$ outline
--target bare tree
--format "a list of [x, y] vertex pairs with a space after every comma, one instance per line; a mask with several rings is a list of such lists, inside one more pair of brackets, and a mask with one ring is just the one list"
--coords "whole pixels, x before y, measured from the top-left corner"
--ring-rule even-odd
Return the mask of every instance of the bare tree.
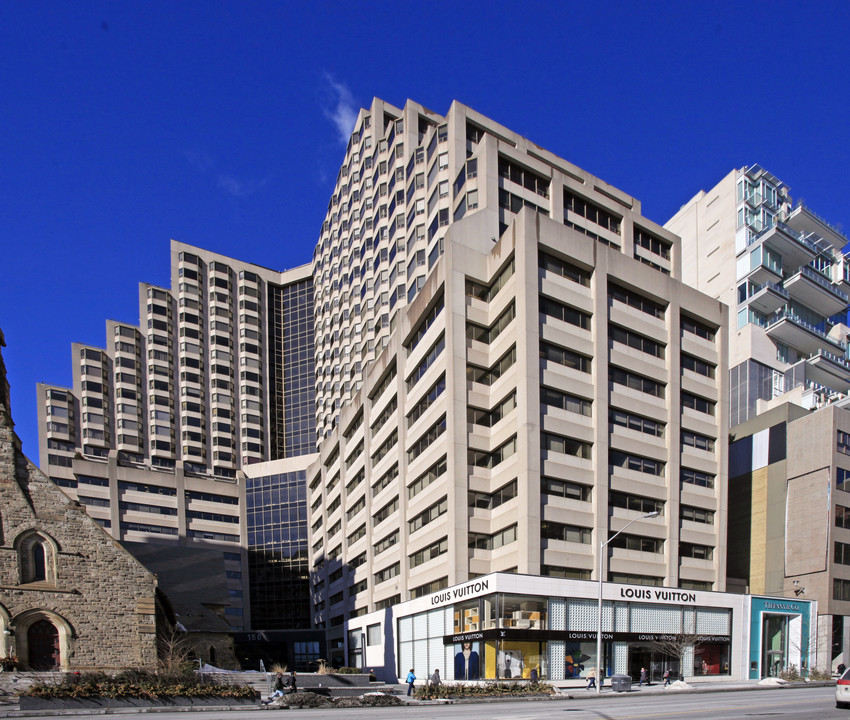
[[171, 673], [178, 673], [192, 667], [191, 662], [191, 649], [184, 633], [173, 631], [169, 634], [162, 634], [158, 640], [158, 668], [160, 672]]
[[684, 676], [684, 656], [689, 648], [693, 648], [695, 654], [702, 645], [702, 635], [695, 633], [683, 633], [681, 634], [661, 635], [656, 640], [651, 643], [652, 648], [661, 654], [677, 658], [679, 663], [679, 672], [680, 676]]

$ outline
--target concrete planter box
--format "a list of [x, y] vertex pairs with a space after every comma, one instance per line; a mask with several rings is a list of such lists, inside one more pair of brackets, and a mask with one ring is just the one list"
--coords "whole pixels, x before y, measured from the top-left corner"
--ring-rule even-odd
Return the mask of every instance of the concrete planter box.
[[255, 706], [259, 702], [255, 699], [214, 697], [193, 698], [189, 697], [174, 697], [159, 699], [135, 698], [45, 698], [25, 696], [20, 696], [20, 710], [27, 710], [96, 709], [112, 708], [189, 707]]

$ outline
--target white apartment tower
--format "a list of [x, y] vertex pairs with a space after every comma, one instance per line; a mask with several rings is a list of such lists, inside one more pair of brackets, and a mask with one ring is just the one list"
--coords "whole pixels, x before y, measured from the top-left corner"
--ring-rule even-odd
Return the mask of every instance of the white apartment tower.
[[597, 578], [599, 542], [637, 520], [605, 550], [603, 577], [621, 582], [709, 590], [725, 589], [727, 306], [683, 283], [679, 238], [641, 215], [639, 201], [457, 102], [443, 118], [410, 101], [401, 110], [377, 100], [358, 115], [314, 257], [317, 427], [322, 458], [308, 470], [314, 621], [329, 630], [332, 657], [343, 650], [345, 620], [494, 571], [588, 579]]
[[848, 241], [845, 235], [801, 203], [793, 204], [787, 186], [758, 165], [732, 171], [711, 190], [698, 193], [664, 226], [682, 237], [683, 281], [736, 309], [729, 317], [730, 423], [732, 427], [787, 399], [810, 409], [842, 397], [850, 390], [850, 364], [846, 356], [846, 313], [850, 283], [850, 268], [842, 250]]

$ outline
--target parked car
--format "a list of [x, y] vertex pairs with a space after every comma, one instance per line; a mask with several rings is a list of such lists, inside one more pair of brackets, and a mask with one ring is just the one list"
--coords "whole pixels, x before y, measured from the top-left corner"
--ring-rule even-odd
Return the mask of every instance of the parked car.
[[835, 694], [836, 708], [846, 708], [850, 707], [850, 668], [847, 668], [837, 680]]

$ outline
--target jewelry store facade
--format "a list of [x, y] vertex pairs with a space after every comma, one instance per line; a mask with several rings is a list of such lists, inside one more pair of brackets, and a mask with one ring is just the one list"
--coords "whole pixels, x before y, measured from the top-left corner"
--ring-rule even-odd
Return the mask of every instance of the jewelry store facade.
[[[437, 668], [445, 680], [465, 681], [513, 679], [585, 682], [586, 673], [597, 665], [598, 583], [585, 581], [496, 573], [348, 621], [346, 634], [348, 665], [372, 669], [381, 679], [394, 682], [411, 668], [423, 679]], [[675, 677], [734, 680], [766, 676], [792, 664], [806, 668], [816, 645], [811, 633], [815, 631], [816, 604], [809, 601], [787, 601], [781, 598], [756, 598], [735, 594], [607, 583], [603, 587], [603, 661], [604, 675], [627, 674], [636, 679], [644, 666], [653, 682], [660, 679], [668, 668]]]

